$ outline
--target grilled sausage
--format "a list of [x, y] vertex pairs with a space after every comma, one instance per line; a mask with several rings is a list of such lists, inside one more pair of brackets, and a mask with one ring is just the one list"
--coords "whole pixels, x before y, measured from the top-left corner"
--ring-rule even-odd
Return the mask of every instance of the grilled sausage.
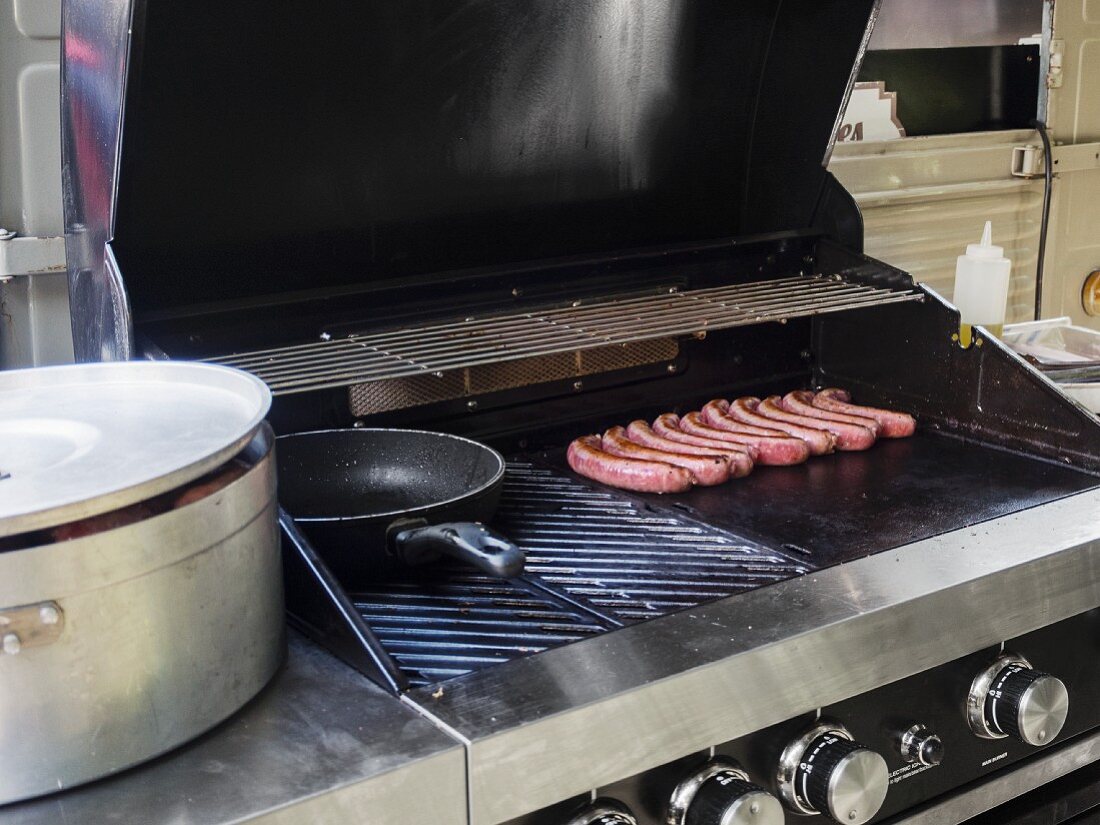
[[224, 488], [247, 473], [247, 466], [240, 462], [235, 461], [216, 472], [212, 477], [208, 476], [185, 488], [181, 493], [177, 495], [173, 503], [173, 508], [179, 508], [200, 500]]
[[773, 427], [806, 442], [812, 455], [821, 455], [833, 452], [837, 439], [832, 433], [766, 417], [757, 411], [760, 400], [753, 397], [744, 397], [730, 401], [727, 416], [745, 424], [761, 427]]
[[837, 449], [845, 451], [857, 451], [869, 449], [875, 442], [875, 435], [868, 427], [834, 421], [827, 421], [814, 417], [800, 415], [789, 412], [782, 405], [782, 397], [773, 396], [762, 400], [755, 410], [760, 414], [768, 418], [809, 428], [823, 430], [835, 436]]
[[877, 421], [872, 418], [841, 413], [831, 412], [813, 406], [814, 392], [801, 390], [789, 393], [783, 397], [781, 406], [789, 412], [809, 417], [814, 417], [826, 421], [832, 421], [857, 425], [871, 430], [877, 438], [882, 428]]
[[911, 415], [901, 412], [852, 404], [850, 394], [842, 389], [831, 388], [822, 390], [814, 396], [813, 406], [826, 411], [873, 418], [881, 426], [880, 435], [886, 438], [899, 438], [911, 436], [915, 432], [916, 422]]
[[700, 413], [695, 412], [685, 415], [680, 421], [680, 427], [686, 433], [705, 438], [730, 441], [734, 443], [751, 443], [758, 451], [757, 463], [763, 465], [780, 466], [804, 463], [810, 454], [808, 445], [802, 440], [778, 433], [774, 436], [765, 436], [742, 433], [732, 429], [719, 429], [708, 426], [703, 420]]
[[157, 514], [148, 503], [142, 502], [112, 511], [54, 527], [50, 532], [54, 541], [67, 541], [84, 537], [136, 523]]
[[600, 436], [590, 435], [575, 439], [567, 448], [567, 460], [571, 468], [580, 475], [598, 482], [622, 489], [651, 493], [678, 493], [690, 490], [694, 482], [692, 474], [686, 469], [666, 463], [640, 460], [615, 456], [602, 450]]
[[748, 453], [730, 445], [720, 445], [716, 447], [702, 447], [665, 438], [655, 433], [645, 421], [636, 420], [627, 427], [625, 433], [627, 438], [632, 442], [643, 447], [668, 453], [681, 454], [692, 456], [706, 457], [718, 455], [728, 460], [728, 478], [738, 478], [749, 474], [754, 466]]
[[605, 452], [625, 458], [668, 463], [688, 470], [692, 475], [696, 484], [702, 486], [716, 486], [729, 480], [730, 474], [729, 459], [723, 455], [713, 454], [701, 456], [684, 453], [667, 452], [643, 446], [633, 442], [627, 437], [626, 430], [620, 426], [610, 428], [605, 432], [601, 445]]
[[672, 412], [660, 416], [655, 420], [652, 428], [654, 433], [658, 436], [673, 442], [703, 448], [745, 452], [754, 463], [759, 457], [759, 449], [751, 443], [743, 443], [731, 440], [723, 440], [708, 438], [687, 433], [681, 427], [681, 418]]
[[700, 413], [702, 420], [707, 426], [740, 434], [748, 434], [767, 437], [791, 437], [789, 434], [775, 427], [751, 424], [730, 416], [730, 403], [724, 400], [718, 399], [710, 402], [704, 406]]

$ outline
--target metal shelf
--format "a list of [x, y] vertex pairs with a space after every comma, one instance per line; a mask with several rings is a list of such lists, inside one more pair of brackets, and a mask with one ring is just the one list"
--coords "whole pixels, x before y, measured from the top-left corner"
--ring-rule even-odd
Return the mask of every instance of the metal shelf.
[[240, 353], [206, 360], [248, 371], [264, 380], [276, 396], [451, 371], [490, 364], [674, 336], [701, 335], [709, 331], [923, 299], [918, 290], [900, 291], [847, 282], [839, 278], [814, 275], [686, 291], [669, 289], [658, 294], [578, 301], [569, 306], [512, 314], [465, 318], [448, 322], [362, 334], [273, 349]]

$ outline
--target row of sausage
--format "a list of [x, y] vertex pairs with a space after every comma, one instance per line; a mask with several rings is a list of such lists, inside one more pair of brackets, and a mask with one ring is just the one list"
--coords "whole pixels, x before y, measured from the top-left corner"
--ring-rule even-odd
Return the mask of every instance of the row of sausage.
[[588, 435], [572, 441], [567, 451], [568, 464], [578, 474], [613, 487], [648, 493], [680, 493], [698, 486], [712, 486], [750, 474], [756, 465], [793, 465], [833, 451], [867, 450], [880, 438], [901, 438], [914, 434], [916, 423], [913, 417], [903, 412], [854, 404], [848, 391], [832, 388], [815, 392], [802, 390], [763, 399], [753, 397], [711, 401], [699, 411], [680, 416], [669, 413], [660, 416], [651, 424], [641, 420], [608, 429], [603, 435]]

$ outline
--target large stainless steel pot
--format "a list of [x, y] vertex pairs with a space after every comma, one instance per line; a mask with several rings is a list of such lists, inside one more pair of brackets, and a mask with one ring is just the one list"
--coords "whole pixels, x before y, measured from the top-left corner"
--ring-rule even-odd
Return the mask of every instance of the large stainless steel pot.
[[276, 511], [276, 486], [272, 431], [258, 420], [241, 454], [251, 468], [228, 486], [192, 503], [128, 525], [76, 539], [0, 553], [0, 804], [57, 790], [114, 772], [173, 748], [218, 723], [244, 704], [268, 681], [280, 663], [284, 647], [283, 602]]

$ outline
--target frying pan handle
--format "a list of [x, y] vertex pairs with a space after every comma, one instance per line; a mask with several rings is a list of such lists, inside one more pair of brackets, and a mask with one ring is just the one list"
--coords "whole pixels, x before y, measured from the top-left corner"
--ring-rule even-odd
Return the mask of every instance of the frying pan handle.
[[488, 574], [504, 578], [514, 578], [523, 572], [525, 560], [524, 552], [502, 536], [481, 523], [471, 522], [451, 522], [406, 529], [393, 536], [393, 545], [397, 555], [404, 563], [412, 565], [424, 563], [444, 554], [468, 563]]

